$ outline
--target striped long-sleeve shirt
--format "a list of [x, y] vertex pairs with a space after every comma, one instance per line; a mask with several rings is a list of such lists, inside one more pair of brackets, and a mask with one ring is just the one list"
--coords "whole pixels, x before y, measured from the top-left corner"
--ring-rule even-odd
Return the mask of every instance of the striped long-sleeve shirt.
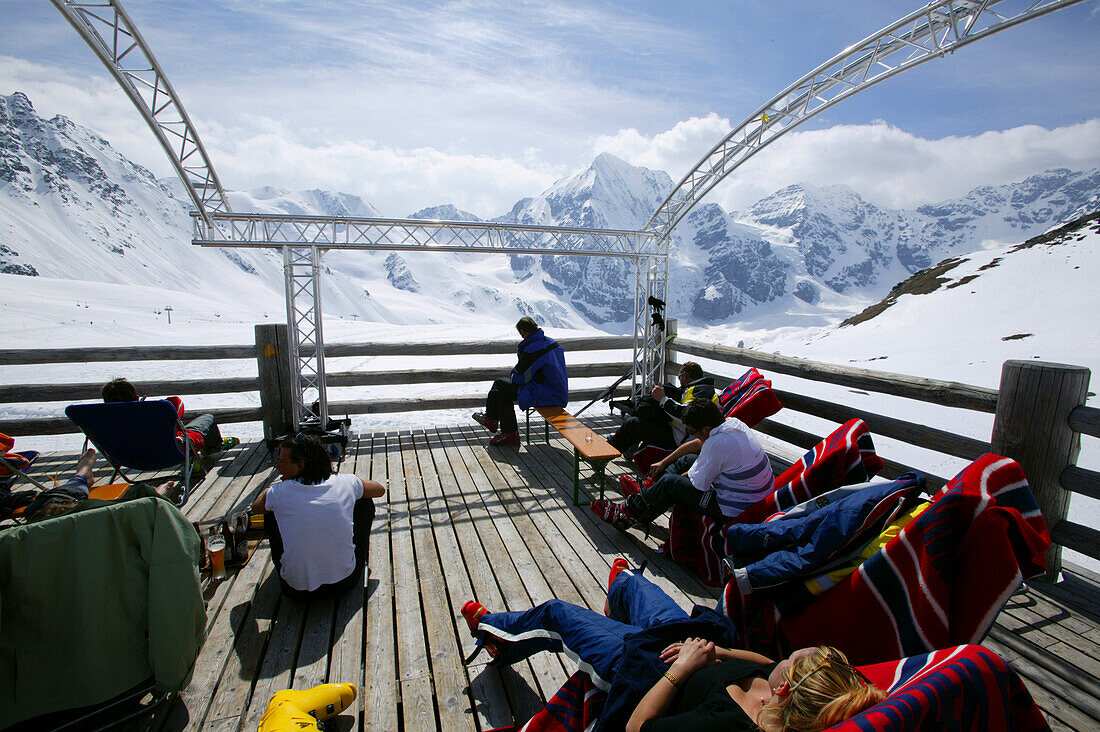
[[713, 428], [704, 443], [697, 459], [688, 472], [688, 477], [696, 489], [703, 491], [714, 488], [721, 511], [725, 516], [734, 517], [774, 491], [774, 477], [769, 459], [759, 442], [745, 424], [736, 418], [729, 418], [717, 427]]

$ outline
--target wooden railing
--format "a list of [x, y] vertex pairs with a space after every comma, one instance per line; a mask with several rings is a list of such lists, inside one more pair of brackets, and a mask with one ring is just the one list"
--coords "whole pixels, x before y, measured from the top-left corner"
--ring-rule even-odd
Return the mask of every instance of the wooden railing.
[[[770, 377], [776, 374], [995, 415], [990, 442], [924, 424], [859, 409], [788, 390], [776, 389], [785, 411], [756, 427], [761, 432], [804, 451], [823, 437], [784, 423], [788, 409], [838, 424], [856, 416], [866, 421], [872, 434], [968, 461], [990, 451], [1016, 459], [1022, 465], [1056, 544], [1047, 560], [1052, 577], [1060, 569], [1060, 545], [1100, 560], [1100, 530], [1067, 520], [1070, 493], [1100, 498], [1100, 473], [1076, 465], [1082, 434], [1100, 438], [1100, 409], [1085, 406], [1090, 373], [1081, 367], [1033, 362], [1006, 361], [999, 390], [964, 384], [842, 366], [705, 343], [677, 337], [669, 342], [668, 362], [673, 363], [695, 357], [731, 366], [727, 373], [712, 373], [721, 386], [753, 366]], [[210, 409], [220, 423], [263, 422], [265, 438], [274, 437], [287, 426], [289, 411], [285, 326], [258, 325], [254, 345], [184, 347], [27, 349], [0, 349], [0, 365], [198, 360], [256, 360], [256, 377], [144, 381], [136, 382], [143, 393], [153, 395], [260, 394], [261, 405]], [[399, 387], [417, 384], [487, 384], [511, 364], [508, 357], [499, 366], [334, 372], [327, 373], [327, 387], [389, 386], [391, 397], [370, 400], [330, 401], [330, 413], [337, 415], [470, 408], [483, 405], [484, 391], [472, 389], [464, 396], [408, 397]], [[409, 359], [514, 354], [514, 341], [463, 341], [436, 343], [363, 343], [327, 345], [325, 358], [396, 356]], [[616, 377], [628, 371], [633, 339], [625, 335], [560, 339], [566, 351], [624, 351], [625, 360], [583, 364], [570, 360], [570, 379]], [[100, 383], [46, 383], [0, 386], [0, 404], [85, 401], [99, 399]], [[76, 430], [59, 408], [55, 416], [0, 420], [0, 432], [18, 436], [70, 433]], [[888, 459], [883, 475], [890, 477], [919, 468]], [[571, 390], [573, 401], [593, 399], [604, 390], [600, 387]], [[932, 489], [942, 486], [948, 477], [924, 472]], [[669, 320], [670, 333], [675, 332], [675, 321]]]
[[[134, 380], [142, 394], [187, 396], [215, 394], [260, 393], [262, 405], [207, 409], [220, 423], [263, 422], [269, 439], [280, 432], [289, 421], [285, 325], [257, 325], [255, 345], [74, 348], [52, 349], [0, 349], [0, 366], [75, 363], [222, 360], [256, 360], [257, 377], [169, 380]], [[393, 386], [432, 383], [487, 383], [507, 373], [509, 365], [486, 367], [376, 371], [327, 372], [326, 387]], [[504, 341], [465, 341], [434, 343], [354, 343], [326, 345], [326, 360], [347, 357], [409, 357], [472, 356], [515, 353], [517, 343]], [[395, 388], [392, 398], [373, 400], [329, 401], [329, 413], [336, 415], [470, 408], [484, 406], [484, 392], [462, 396], [413, 398]], [[102, 383], [13, 384], [0, 387], [0, 405], [17, 403], [68, 402], [99, 400]], [[63, 414], [63, 406], [55, 416], [18, 419], [0, 419], [0, 432], [15, 436], [75, 433], [78, 429]], [[570, 352], [605, 350], [621, 351], [633, 348], [632, 336], [597, 336], [559, 339], [563, 348]], [[618, 377], [630, 369], [629, 353], [626, 361], [570, 365], [570, 378]], [[572, 400], [595, 399], [603, 388], [571, 390]]]

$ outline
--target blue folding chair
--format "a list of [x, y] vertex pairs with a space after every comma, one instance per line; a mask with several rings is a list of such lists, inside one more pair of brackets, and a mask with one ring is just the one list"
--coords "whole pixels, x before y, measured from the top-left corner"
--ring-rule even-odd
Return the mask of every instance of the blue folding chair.
[[123, 468], [141, 471], [159, 471], [181, 467], [185, 487], [177, 505], [183, 506], [189, 497], [193, 469], [200, 459], [189, 438], [174, 405], [166, 400], [145, 400], [147, 401], [77, 404], [66, 407], [65, 413], [114, 469], [110, 483], [120, 474], [126, 482], [131, 480], [122, 472]]

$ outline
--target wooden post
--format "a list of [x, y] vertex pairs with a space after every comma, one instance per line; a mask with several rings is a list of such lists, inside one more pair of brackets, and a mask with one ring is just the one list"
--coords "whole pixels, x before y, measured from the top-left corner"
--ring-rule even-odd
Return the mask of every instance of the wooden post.
[[259, 380], [259, 389], [264, 432], [264, 438], [270, 443], [288, 431], [293, 423], [291, 385], [288, 354], [289, 350], [287, 324], [257, 324], [255, 328], [255, 349]]
[[[1061, 487], [1059, 478], [1065, 467], [1075, 464], [1080, 450], [1080, 435], [1071, 428], [1067, 416], [1076, 407], [1085, 403], [1091, 372], [1086, 367], [1031, 361], [1009, 360], [1003, 366], [991, 442], [991, 452], [1015, 459], [1021, 466], [1049, 529], [1053, 528], [1067, 516], [1070, 493]], [[1061, 547], [1053, 544], [1047, 555], [1047, 580], [1055, 581], [1061, 569]]]

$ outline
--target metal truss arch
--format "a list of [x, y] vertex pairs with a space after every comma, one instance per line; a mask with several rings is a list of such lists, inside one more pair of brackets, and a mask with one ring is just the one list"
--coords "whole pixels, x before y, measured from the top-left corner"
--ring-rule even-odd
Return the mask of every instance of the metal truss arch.
[[644, 228], [666, 238], [678, 222], [730, 173], [766, 146], [806, 120], [860, 91], [926, 61], [941, 57], [961, 47], [1004, 29], [1078, 3], [1084, 0], [935, 0], [848, 48], [789, 86], [759, 108], [712, 148], [678, 184], [652, 215]]
[[230, 205], [198, 134], [177, 95], [136, 27], [116, 0], [101, 0], [90, 2], [78, 2], [74, 0], [50, 0], [101, 60], [130, 98], [147, 123], [170, 160], [200, 215], [206, 218], [213, 212], [231, 212]]

